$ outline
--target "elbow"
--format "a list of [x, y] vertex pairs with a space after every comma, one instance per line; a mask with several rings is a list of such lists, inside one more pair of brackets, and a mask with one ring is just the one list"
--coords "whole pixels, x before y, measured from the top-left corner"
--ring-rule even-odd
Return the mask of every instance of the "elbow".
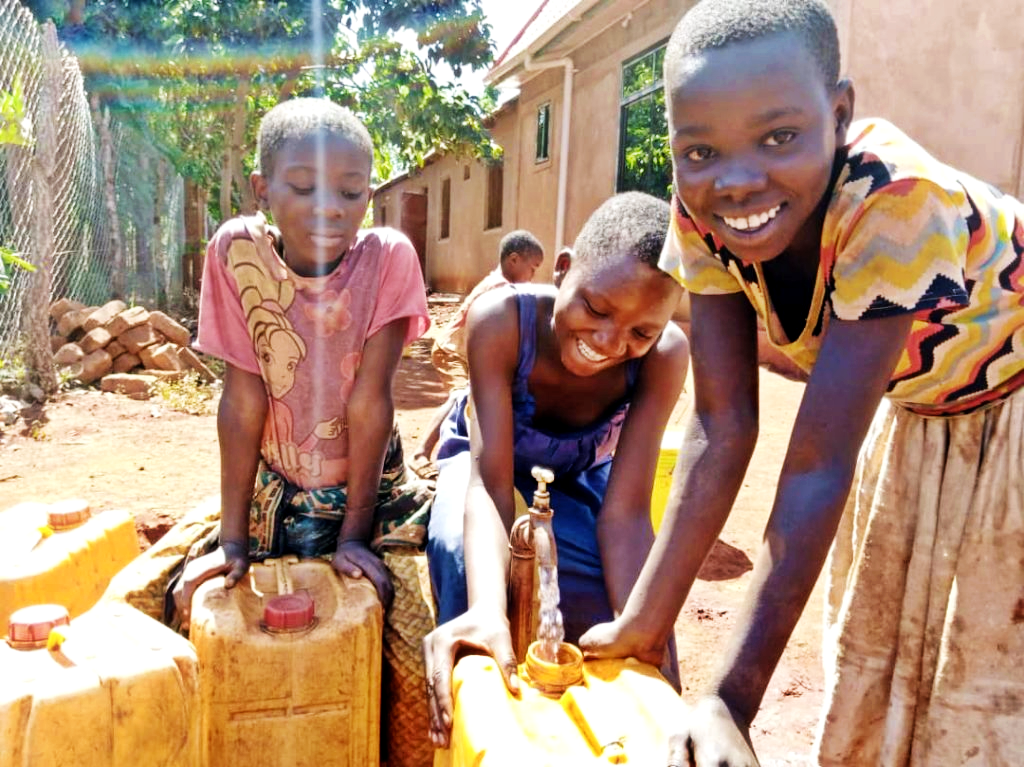
[[734, 408], [725, 408], [704, 414], [695, 413], [695, 417], [710, 444], [719, 446], [729, 454], [734, 455], [745, 463], [752, 455], [757, 442], [759, 431], [757, 410], [736, 407]]

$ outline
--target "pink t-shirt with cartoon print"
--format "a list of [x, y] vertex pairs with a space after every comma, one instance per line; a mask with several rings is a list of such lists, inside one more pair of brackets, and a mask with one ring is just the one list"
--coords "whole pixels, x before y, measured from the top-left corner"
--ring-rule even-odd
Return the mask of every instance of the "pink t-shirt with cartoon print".
[[366, 340], [393, 321], [407, 317], [406, 344], [421, 336], [429, 325], [423, 281], [417, 254], [406, 237], [395, 229], [381, 228], [360, 231], [356, 241], [333, 273], [312, 279], [294, 274], [281, 259], [263, 215], [231, 219], [218, 230], [208, 245], [204, 271], [196, 347], [241, 369], [261, 376], [267, 388], [269, 406], [260, 449], [267, 464], [290, 482], [305, 489], [335, 486], [346, 483], [350, 437], [347, 425], [347, 405]]

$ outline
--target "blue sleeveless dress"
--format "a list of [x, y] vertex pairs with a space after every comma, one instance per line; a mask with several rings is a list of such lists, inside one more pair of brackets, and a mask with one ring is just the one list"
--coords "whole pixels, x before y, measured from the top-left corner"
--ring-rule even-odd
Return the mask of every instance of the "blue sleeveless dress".
[[[537, 484], [529, 472], [536, 464], [552, 469], [556, 478], [550, 486], [554, 533], [558, 550], [558, 568], [561, 603], [567, 641], [575, 642], [592, 625], [614, 618], [605, 587], [596, 531], [596, 521], [606, 490], [611, 466], [611, 460], [635, 387], [641, 360], [627, 362], [627, 393], [602, 419], [581, 431], [553, 434], [535, 428], [532, 423], [536, 404], [527, 384], [536, 360], [537, 295], [525, 286], [515, 287], [519, 321], [519, 351], [512, 392], [514, 432], [514, 484], [529, 505]], [[439, 476], [429, 524], [427, 551], [433, 588], [438, 607], [438, 624], [456, 617], [468, 609], [463, 546], [463, 518], [471, 465], [466, 407], [469, 391], [463, 390], [441, 429], [438, 451]]]

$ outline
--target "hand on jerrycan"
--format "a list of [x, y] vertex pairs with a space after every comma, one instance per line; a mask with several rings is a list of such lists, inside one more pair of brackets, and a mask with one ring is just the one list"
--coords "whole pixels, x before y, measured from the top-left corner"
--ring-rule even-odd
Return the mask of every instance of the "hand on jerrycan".
[[510, 693], [517, 697], [520, 692], [520, 683], [517, 674], [517, 661], [513, 649], [508, 617], [501, 611], [488, 605], [480, 604], [471, 608], [465, 613], [437, 627], [425, 637], [423, 644], [430, 723], [430, 738], [436, 748], [448, 748], [453, 717], [454, 701], [452, 690], [452, 674], [456, 660], [464, 654], [471, 653], [485, 654], [494, 658]]
[[751, 744], [748, 725], [717, 695], [709, 694], [701, 698], [689, 708], [683, 728], [670, 738], [667, 767], [759, 767], [760, 764]]
[[247, 544], [226, 541], [214, 551], [188, 562], [173, 592], [176, 609], [181, 619], [181, 630], [186, 633], [189, 627], [191, 603], [194, 592], [203, 582], [220, 575], [225, 575], [225, 588], [232, 588], [249, 570], [250, 563]]

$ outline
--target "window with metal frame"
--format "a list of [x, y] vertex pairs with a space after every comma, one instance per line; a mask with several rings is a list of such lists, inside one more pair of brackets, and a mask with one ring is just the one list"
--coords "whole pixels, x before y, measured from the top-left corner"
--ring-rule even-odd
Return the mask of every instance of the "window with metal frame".
[[672, 165], [669, 144], [662, 75], [665, 47], [664, 42], [624, 63], [622, 69], [622, 88], [620, 98], [620, 134], [616, 191], [639, 190], [667, 200], [671, 196], [672, 182]]

